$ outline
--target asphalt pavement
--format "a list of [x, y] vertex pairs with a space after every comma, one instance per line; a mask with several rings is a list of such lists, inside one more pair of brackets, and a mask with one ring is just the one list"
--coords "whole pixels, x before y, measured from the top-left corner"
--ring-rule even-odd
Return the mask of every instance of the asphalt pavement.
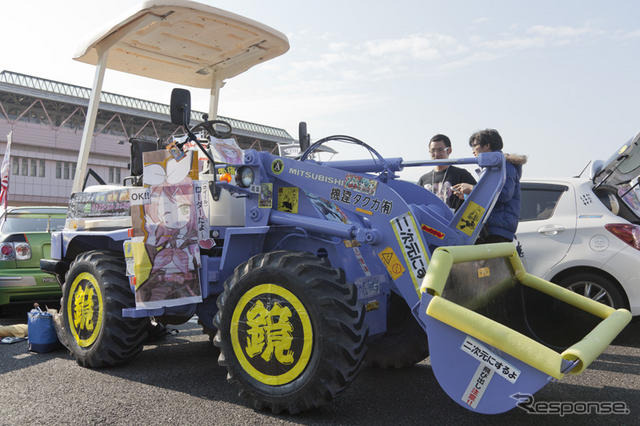
[[[580, 414], [554, 415], [530, 414], [519, 408], [500, 415], [488, 416], [471, 413], [455, 403], [440, 389], [427, 360], [412, 368], [397, 370], [364, 369], [352, 385], [329, 405], [295, 416], [258, 412], [246, 407], [234, 388], [226, 382], [226, 370], [217, 365], [217, 352], [199, 326], [193, 322], [173, 327], [179, 331], [146, 346], [140, 356], [125, 366], [95, 370], [79, 367], [64, 349], [45, 354], [29, 353], [27, 341], [0, 346], [0, 424], [17, 425], [40, 423], [53, 424], [361, 424], [540, 424], [640, 424], [640, 317], [633, 321], [604, 353], [583, 373], [548, 385], [535, 395], [536, 402], [579, 401], [620, 401], [626, 404], [630, 414], [610, 415]], [[27, 306], [18, 306], [1, 312], [0, 325], [26, 323]]]

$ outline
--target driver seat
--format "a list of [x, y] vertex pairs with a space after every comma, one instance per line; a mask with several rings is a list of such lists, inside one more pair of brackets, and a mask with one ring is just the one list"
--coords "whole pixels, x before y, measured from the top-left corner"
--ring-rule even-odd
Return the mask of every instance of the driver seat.
[[130, 181], [132, 186], [142, 186], [143, 164], [143, 153], [162, 149], [160, 138], [155, 141], [133, 137], [129, 138], [130, 148], [130, 160], [129, 167], [131, 176], [125, 177], [124, 180], [125, 186], [127, 181]]

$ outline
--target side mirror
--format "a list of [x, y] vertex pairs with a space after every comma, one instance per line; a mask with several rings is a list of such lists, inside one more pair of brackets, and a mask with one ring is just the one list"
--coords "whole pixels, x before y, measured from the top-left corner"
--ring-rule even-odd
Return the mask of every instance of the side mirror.
[[173, 88], [171, 95], [170, 109], [171, 121], [172, 123], [178, 125], [188, 126], [190, 121], [191, 109], [190, 93], [187, 89]]
[[299, 144], [301, 151], [302, 154], [304, 152], [309, 148], [310, 144], [310, 136], [307, 131], [307, 123], [305, 122], [299, 122]]

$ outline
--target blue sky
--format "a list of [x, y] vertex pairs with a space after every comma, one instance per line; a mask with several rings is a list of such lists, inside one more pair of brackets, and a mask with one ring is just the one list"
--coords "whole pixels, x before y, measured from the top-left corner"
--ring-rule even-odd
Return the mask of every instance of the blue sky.
[[[485, 1], [481, 2], [443, 1], [326, 1], [320, 2], [219, 0], [208, 4], [243, 15], [274, 27], [289, 37], [291, 51], [228, 82], [222, 92], [219, 114], [281, 127], [296, 137], [298, 121], [307, 121], [313, 140], [331, 134], [347, 134], [362, 139], [387, 156], [401, 156], [409, 160], [428, 159], [426, 144], [431, 135], [443, 132], [452, 138], [455, 156], [469, 156], [468, 136], [479, 128], [494, 127], [502, 133], [506, 151], [529, 155], [523, 174], [527, 177], [556, 177], [576, 175], [591, 159], [606, 159], [625, 141], [640, 131], [637, 102], [640, 96], [640, 3], [632, 1]], [[90, 87], [93, 68], [70, 59], [82, 40], [125, 15], [135, 3], [128, 0], [61, 2], [29, 1], [4, 3], [2, 11], [0, 68]], [[104, 90], [167, 103], [171, 86], [108, 71]], [[193, 90], [194, 109], [207, 110], [206, 91]], [[346, 158], [364, 157], [367, 153], [338, 147]], [[414, 180], [427, 169], [404, 171], [404, 178]]]

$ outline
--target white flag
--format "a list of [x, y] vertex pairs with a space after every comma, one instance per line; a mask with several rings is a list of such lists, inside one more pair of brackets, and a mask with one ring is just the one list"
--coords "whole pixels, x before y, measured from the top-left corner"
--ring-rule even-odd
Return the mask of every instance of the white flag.
[[7, 207], [8, 193], [9, 184], [10, 168], [10, 152], [12, 137], [12, 132], [10, 132], [7, 137], [7, 144], [5, 153], [4, 158], [0, 170], [1, 183], [0, 192], [0, 212], [4, 211]]

